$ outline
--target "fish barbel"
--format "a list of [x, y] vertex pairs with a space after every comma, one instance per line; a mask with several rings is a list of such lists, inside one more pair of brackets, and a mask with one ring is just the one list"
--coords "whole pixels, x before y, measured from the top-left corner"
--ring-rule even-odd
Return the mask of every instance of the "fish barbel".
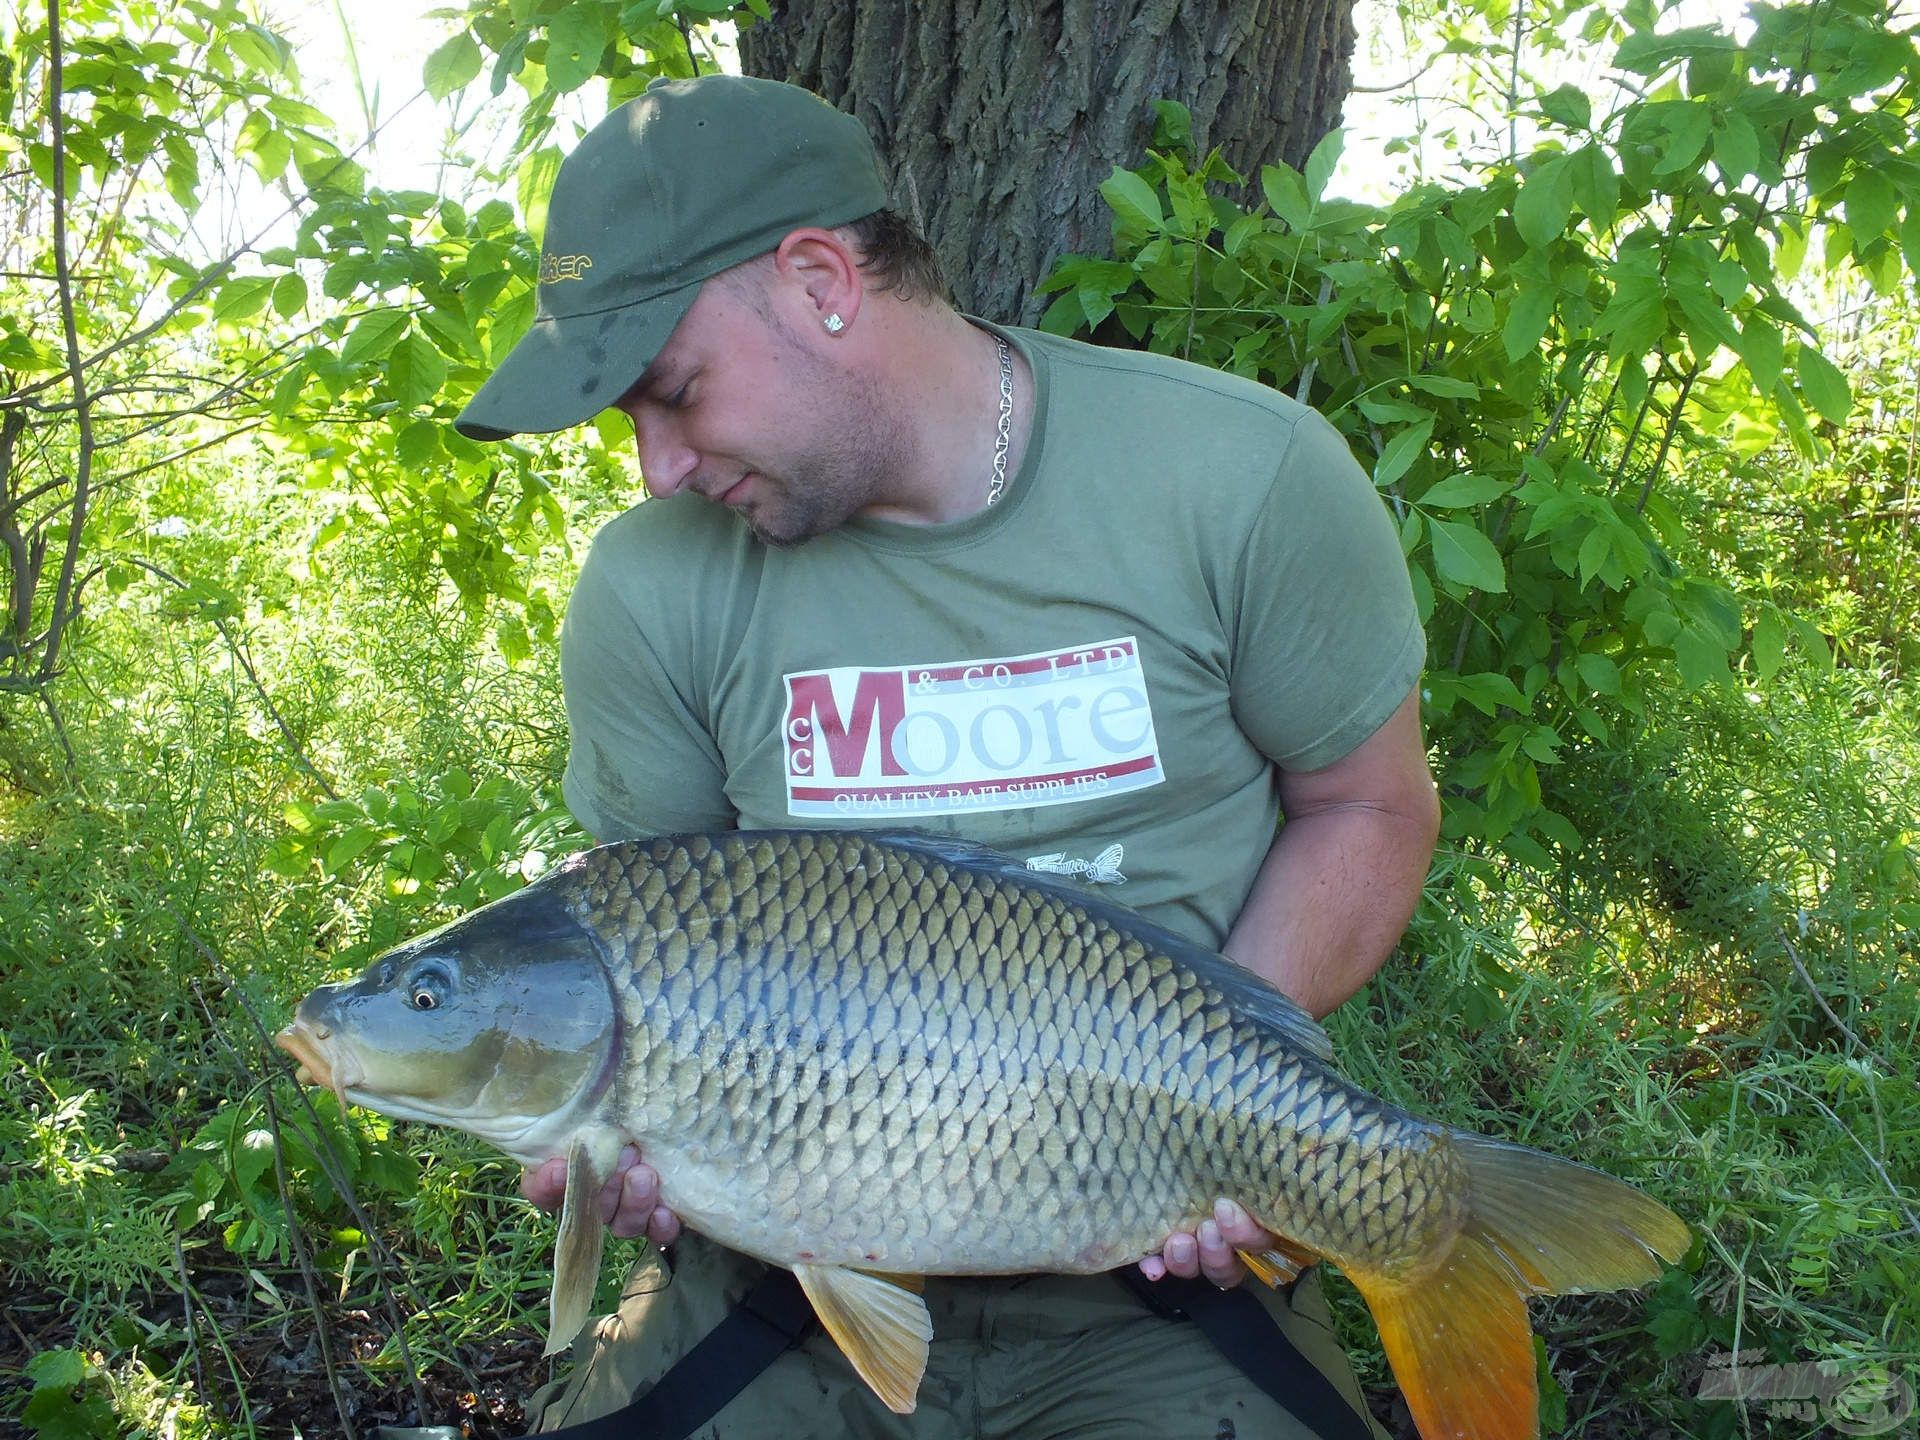
[[1424, 1121], [1359, 1090], [1336, 1073], [1326, 1035], [1306, 1013], [1249, 971], [1120, 907], [977, 846], [919, 836], [773, 831], [670, 837], [608, 845], [572, 858], [530, 887], [383, 955], [355, 983], [314, 991], [279, 1038], [310, 1080], [380, 1112], [468, 1129], [527, 1164], [568, 1156], [549, 1349], [565, 1344], [586, 1319], [603, 1235], [591, 1201], [629, 1140], [659, 1172], [662, 1203], [719, 1243], [793, 1270], [830, 1333], [885, 1404], [910, 1412], [925, 1364], [931, 1324], [908, 1276], [1095, 1270], [1132, 1264], [1212, 1214], [1216, 1197], [1234, 1200], [1283, 1244], [1249, 1263], [1271, 1284], [1318, 1258], [1336, 1263], [1365, 1297], [1421, 1435], [1509, 1440], [1537, 1435], [1535, 1367], [1525, 1296], [1642, 1285], [1685, 1250], [1689, 1231], [1669, 1210], [1607, 1175], [1536, 1151]]

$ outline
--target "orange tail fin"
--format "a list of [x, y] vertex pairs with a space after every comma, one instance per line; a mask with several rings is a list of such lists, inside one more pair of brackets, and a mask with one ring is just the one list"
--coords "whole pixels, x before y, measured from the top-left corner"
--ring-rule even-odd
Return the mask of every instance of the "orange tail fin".
[[1687, 1227], [1672, 1212], [1610, 1176], [1519, 1146], [1457, 1131], [1449, 1138], [1467, 1163], [1470, 1213], [1443, 1255], [1407, 1274], [1344, 1267], [1372, 1310], [1388, 1358], [1423, 1440], [1535, 1440], [1538, 1432], [1534, 1352], [1525, 1306], [1526, 1296], [1634, 1287], [1657, 1278], [1660, 1259], [1677, 1260], [1690, 1242]]

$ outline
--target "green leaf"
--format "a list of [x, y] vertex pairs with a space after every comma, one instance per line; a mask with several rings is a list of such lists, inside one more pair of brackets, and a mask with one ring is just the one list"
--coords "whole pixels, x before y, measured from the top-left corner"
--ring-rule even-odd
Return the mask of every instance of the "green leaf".
[[1592, 579], [1603, 570], [1611, 557], [1612, 547], [1612, 533], [1610, 527], [1597, 524], [1586, 536], [1579, 549], [1577, 557], [1578, 575], [1583, 588], [1591, 583]]
[[1713, 158], [1722, 175], [1723, 183], [1733, 186], [1758, 169], [1760, 154], [1758, 134], [1746, 116], [1737, 110], [1729, 110], [1716, 117], [1713, 126]]
[[516, 198], [527, 232], [534, 235], [544, 234], [548, 200], [561, 163], [562, 153], [557, 145], [548, 145], [527, 156], [520, 166], [516, 176]]
[[1770, 393], [1781, 374], [1784, 362], [1784, 344], [1779, 328], [1759, 312], [1752, 312], [1748, 316], [1735, 348], [1746, 365], [1756, 390], [1763, 394]]
[[529, 287], [497, 307], [493, 312], [487, 339], [488, 360], [491, 365], [497, 367], [528, 330], [534, 318], [537, 298], [535, 288]]
[[1580, 678], [1594, 692], [1604, 695], [1618, 694], [1620, 690], [1620, 674], [1618, 666], [1609, 657], [1587, 651], [1577, 657], [1575, 663]]
[[1555, 157], [1540, 164], [1526, 179], [1513, 206], [1513, 216], [1516, 228], [1532, 249], [1543, 249], [1564, 234], [1573, 204], [1573, 180], [1567, 157]]
[[1852, 409], [1852, 396], [1849, 384], [1844, 374], [1813, 347], [1803, 344], [1800, 349], [1797, 370], [1802, 392], [1824, 419], [1837, 426], [1844, 423]]
[[1283, 164], [1263, 166], [1261, 173], [1262, 192], [1277, 217], [1293, 230], [1305, 230], [1310, 224], [1313, 206], [1302, 178], [1298, 172]]
[[1541, 109], [1546, 116], [1568, 129], [1585, 130], [1591, 126], [1591, 102], [1584, 91], [1572, 84], [1563, 84], [1541, 99]]
[[1504, 593], [1506, 589], [1505, 572], [1499, 553], [1487, 536], [1476, 527], [1462, 522], [1434, 520], [1431, 525], [1433, 554], [1436, 568], [1441, 577], [1454, 583], [1496, 593]]
[[325, 129], [331, 128], [332, 122], [325, 112], [310, 104], [290, 97], [278, 96], [267, 100], [266, 109], [285, 124], [299, 127]]
[[1539, 726], [1530, 731], [1521, 741], [1521, 748], [1529, 757], [1542, 764], [1556, 764], [1559, 760], [1558, 747], [1560, 743], [1559, 735], [1549, 727]]
[[426, 419], [416, 419], [401, 430], [395, 441], [395, 455], [401, 464], [411, 470], [417, 470], [436, 455], [440, 447], [441, 422]]
[[370, 847], [378, 837], [379, 833], [374, 827], [367, 825], [357, 825], [344, 832], [328, 847], [323, 866], [331, 874], [336, 874], [346, 865]]
[[1467, 473], [1450, 476], [1430, 487], [1418, 497], [1415, 503], [1423, 508], [1465, 508], [1483, 504], [1504, 494], [1508, 488], [1507, 482], [1493, 477]]
[[1696, 357], [1706, 361], [1719, 346], [1738, 352], [1741, 338], [1724, 306], [1706, 286], [1694, 280], [1675, 280], [1670, 290], [1688, 323], [1688, 331]]
[[1651, 350], [1668, 326], [1662, 283], [1658, 275], [1644, 271], [1621, 270], [1611, 298], [1596, 325], [1598, 332], [1610, 335], [1609, 354], [1615, 358], [1644, 354]]
[[1847, 227], [1853, 231], [1857, 246], [1885, 234], [1893, 228], [1898, 212], [1898, 197], [1890, 180], [1878, 169], [1861, 170], [1847, 184], [1843, 203]]
[[609, 39], [608, 21], [602, 11], [593, 5], [573, 4], [562, 10], [550, 24], [546, 64], [549, 85], [556, 92], [567, 93], [579, 88], [597, 72]]
[[1750, 282], [1750, 276], [1745, 266], [1738, 260], [1728, 257], [1709, 262], [1708, 271], [1711, 287], [1723, 305], [1729, 307], [1736, 305], [1744, 298]]
[[353, 366], [379, 359], [391, 350], [408, 327], [409, 317], [405, 310], [390, 309], [371, 312], [362, 316], [348, 337], [341, 351], [341, 359], [344, 364]]
[[1797, 277], [1805, 256], [1806, 248], [1806, 231], [1791, 219], [1783, 219], [1777, 233], [1776, 261], [1778, 273], [1782, 279], [1791, 280]]
[[427, 59], [423, 74], [424, 82], [431, 96], [438, 101], [463, 88], [477, 76], [483, 66], [483, 54], [469, 31], [462, 29], [435, 50]]
[[1384, 446], [1374, 469], [1373, 480], [1376, 487], [1386, 488], [1402, 477], [1423, 452], [1431, 436], [1434, 426], [1434, 418], [1429, 416], [1396, 434]]
[[1153, 187], [1139, 174], [1116, 166], [1109, 178], [1099, 186], [1100, 193], [1123, 223], [1132, 228], [1158, 232], [1164, 228], [1164, 220], [1158, 196]]
[[1192, 117], [1189, 108], [1177, 101], [1158, 99], [1154, 101], [1155, 121], [1152, 144], [1162, 149], [1189, 148], [1192, 143]]
[[445, 359], [427, 336], [413, 329], [393, 350], [387, 362], [388, 382], [394, 397], [403, 406], [409, 408], [429, 402], [446, 382], [448, 369]]
[[1652, 171], [1656, 177], [1674, 174], [1692, 165], [1704, 147], [1709, 135], [1712, 111], [1705, 103], [1672, 102], [1662, 115], [1667, 133], [1667, 149]]
[[1753, 627], [1752, 648], [1756, 674], [1762, 682], [1770, 681], [1779, 670], [1784, 660], [1785, 644], [1785, 630], [1775, 610], [1769, 607], [1763, 611]]
[[27, 1362], [25, 1368], [26, 1377], [39, 1387], [69, 1390], [83, 1383], [86, 1378], [88, 1367], [81, 1352], [73, 1349], [53, 1349], [37, 1352]]
[[1672, 642], [1683, 683], [1689, 688], [1696, 689], [1727, 678], [1727, 648], [1699, 627], [1690, 624], [1684, 626]]
[[259, 313], [267, 304], [275, 282], [269, 277], [250, 276], [231, 279], [220, 287], [215, 297], [212, 312], [215, 320], [234, 322], [246, 320]]
[[1345, 139], [1345, 129], [1336, 128], [1323, 137], [1315, 146], [1304, 167], [1304, 177], [1309, 197], [1316, 203], [1323, 197], [1327, 184], [1338, 163]]
[[272, 292], [272, 303], [275, 313], [284, 319], [290, 319], [304, 309], [308, 294], [306, 282], [298, 273], [289, 273], [282, 276], [275, 282]]
[[1503, 345], [1509, 360], [1515, 362], [1536, 351], [1551, 322], [1556, 301], [1556, 292], [1552, 287], [1544, 285], [1522, 286], [1513, 299], [1502, 335]]
[[1479, 397], [1480, 389], [1476, 384], [1451, 376], [1428, 374], [1415, 374], [1407, 377], [1407, 382], [1411, 387], [1426, 393], [1446, 398], [1472, 399]]
[[1572, 157], [1569, 167], [1575, 200], [1591, 222], [1596, 233], [1610, 225], [1619, 205], [1619, 175], [1612, 158], [1597, 142], [1584, 147]]
[[255, 1128], [247, 1131], [240, 1139], [231, 1156], [233, 1175], [239, 1187], [244, 1190], [258, 1183], [274, 1163], [274, 1141], [272, 1132], [264, 1128]]

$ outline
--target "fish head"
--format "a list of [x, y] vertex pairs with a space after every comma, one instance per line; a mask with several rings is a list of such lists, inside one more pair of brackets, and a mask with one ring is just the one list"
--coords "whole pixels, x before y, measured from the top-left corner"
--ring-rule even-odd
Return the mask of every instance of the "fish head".
[[586, 1122], [613, 1079], [620, 1041], [614, 986], [597, 939], [579, 924], [553, 888], [537, 884], [387, 952], [350, 983], [322, 986], [300, 1002], [293, 1021], [275, 1039], [299, 1064], [298, 1079], [332, 1088], [340, 1098], [393, 1116], [448, 1125], [480, 1136], [530, 1164], [565, 1150], [566, 1136]]

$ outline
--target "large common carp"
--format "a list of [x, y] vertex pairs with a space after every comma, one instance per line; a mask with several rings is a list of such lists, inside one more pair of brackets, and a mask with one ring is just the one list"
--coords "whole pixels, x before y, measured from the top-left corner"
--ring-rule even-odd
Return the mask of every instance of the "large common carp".
[[1285, 1243], [1250, 1261], [1269, 1281], [1316, 1257], [1337, 1263], [1365, 1297], [1422, 1435], [1503, 1440], [1536, 1435], [1535, 1367], [1524, 1297], [1644, 1284], [1687, 1246], [1688, 1230], [1670, 1211], [1610, 1177], [1529, 1149], [1426, 1122], [1360, 1091], [1334, 1071], [1327, 1037], [1306, 1013], [1245, 969], [1125, 910], [979, 847], [929, 838], [849, 832], [736, 832], [617, 843], [572, 858], [531, 887], [385, 954], [352, 984], [317, 989], [279, 1038], [309, 1079], [386, 1114], [462, 1127], [528, 1164], [569, 1157], [553, 1305], [555, 1347], [583, 1324], [598, 1268], [602, 1228], [590, 1202], [628, 1140], [659, 1170], [662, 1202], [718, 1242], [792, 1270], [852, 1365], [892, 1409], [911, 1411], [926, 1359], [931, 1323], [910, 1276], [1039, 1271], [1094, 1272], [1136, 1262], [1231, 1198]]

